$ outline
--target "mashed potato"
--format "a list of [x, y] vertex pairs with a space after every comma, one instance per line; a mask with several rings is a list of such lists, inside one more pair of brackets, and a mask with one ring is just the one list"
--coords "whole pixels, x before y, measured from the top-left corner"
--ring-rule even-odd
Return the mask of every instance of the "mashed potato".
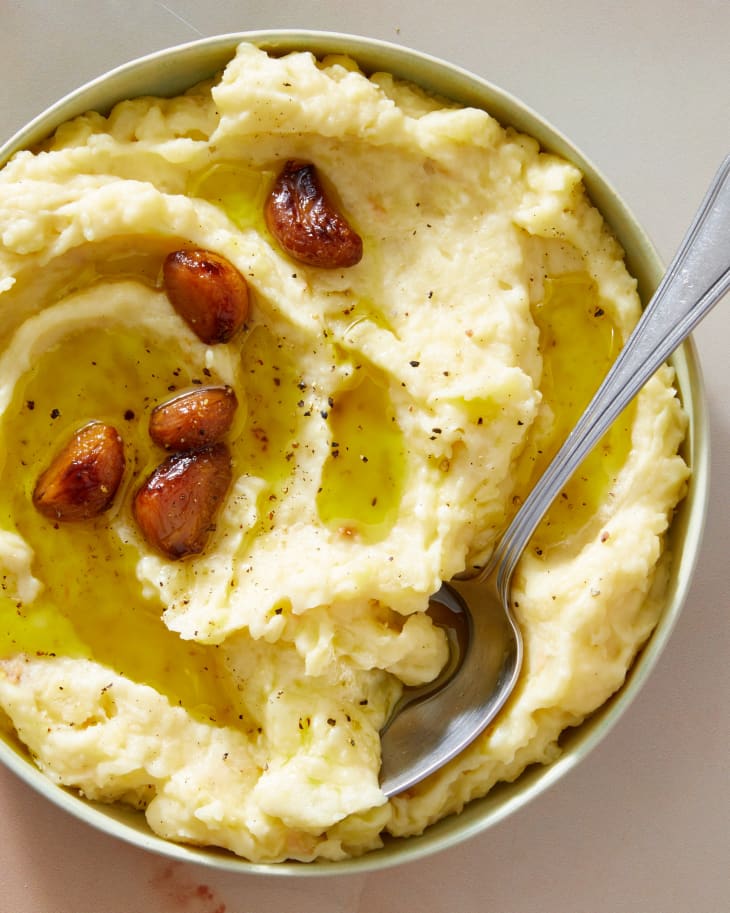
[[[170, 840], [223, 847], [256, 861], [338, 859], [379, 847], [385, 833], [410, 836], [534, 763], [556, 758], [561, 730], [578, 723], [617, 690], [658, 617], [662, 574], [655, 574], [671, 512], [683, 494], [687, 470], [677, 453], [686, 425], [667, 367], [654, 377], [559, 498], [518, 567], [514, 593], [527, 656], [518, 689], [494, 725], [458, 758], [408, 793], [387, 801], [379, 787], [379, 732], [404, 686], [431, 681], [447, 660], [447, 639], [424, 611], [441, 580], [484, 561], [500, 531], [591, 394], [639, 315], [639, 300], [617, 244], [584, 194], [579, 171], [482, 111], [448, 105], [381, 73], [368, 78], [342, 57], [318, 61], [303, 52], [277, 58], [244, 44], [218, 80], [173, 99], [140, 98], [66, 123], [38, 149], [16, 154], [0, 173], [0, 455], [3, 483], [0, 499], [0, 704], [12, 729], [47, 776], [89, 798], [143, 808], [152, 829]], [[233, 386], [240, 403], [229, 439], [234, 478], [204, 553], [179, 562], [150, 549], [133, 519], [130, 497], [160, 457], [147, 432], [150, 411], [174, 392], [212, 382]], [[261, 213], [273, 181], [288, 160], [313, 162], [364, 244], [362, 260], [351, 268], [323, 269], [292, 261], [268, 230]], [[91, 420], [110, 422], [123, 438], [128, 468], [112, 510], [79, 523], [54, 523], [35, 510], [31, 497], [36, 480], [68, 434]], [[243, 332], [218, 346], [202, 342], [172, 307], [158, 278], [165, 255], [187, 245], [215, 251], [233, 263], [249, 283], [253, 307]]]

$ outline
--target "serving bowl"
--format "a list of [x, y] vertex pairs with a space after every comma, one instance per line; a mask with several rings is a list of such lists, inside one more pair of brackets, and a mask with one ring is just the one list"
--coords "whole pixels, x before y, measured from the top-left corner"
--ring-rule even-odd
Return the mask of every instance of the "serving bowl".
[[[670, 635], [685, 599], [700, 544], [708, 493], [708, 432], [701, 376], [692, 342], [685, 344], [673, 357], [677, 386], [690, 422], [682, 453], [693, 471], [688, 492], [678, 509], [666, 542], [673, 561], [663, 611], [656, 629], [631, 668], [623, 687], [585, 722], [561, 736], [561, 756], [549, 765], [529, 767], [514, 783], [497, 785], [486, 797], [471, 802], [460, 814], [445, 818], [417, 837], [388, 840], [383, 848], [361, 857], [338, 862], [255, 864], [218, 850], [173, 844], [152, 833], [141, 812], [89, 802], [53, 784], [33, 764], [25, 750], [9, 735], [0, 741], [0, 759], [21, 778], [54, 803], [108, 834], [171, 858], [239, 872], [305, 876], [366, 872], [420, 859], [483, 832], [529, 802], [573, 768], [608, 732], [630, 705], [651, 672]], [[275, 54], [305, 49], [317, 55], [348, 54], [366, 72], [385, 71], [459, 103], [484, 108], [498, 120], [536, 138], [544, 148], [573, 162], [582, 172], [589, 195], [624, 248], [629, 271], [636, 277], [642, 301], [648, 301], [664, 270], [649, 240], [613, 187], [566, 137], [510, 94], [453, 65], [392, 44], [355, 36], [298, 30], [242, 32], [214, 37], [158, 52], [115, 69], [71, 93], [28, 124], [0, 148], [0, 166], [16, 151], [37, 144], [64, 122], [90, 109], [105, 113], [118, 101], [143, 95], [173, 96], [222, 70], [241, 41], [249, 41]]]

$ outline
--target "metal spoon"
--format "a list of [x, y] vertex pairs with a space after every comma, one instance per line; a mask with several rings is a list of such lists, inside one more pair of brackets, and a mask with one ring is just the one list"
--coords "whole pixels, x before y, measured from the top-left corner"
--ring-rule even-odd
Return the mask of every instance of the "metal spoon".
[[431, 600], [451, 614], [452, 663], [434, 684], [406, 693], [381, 734], [382, 752], [381, 785], [387, 797], [414, 785], [454, 757], [483, 731], [504, 705], [519, 678], [523, 653], [521, 633], [510, 611], [510, 581], [517, 562], [546, 511], [575, 470], [641, 388], [730, 288], [730, 155], [720, 167], [672, 263], [638, 323], [588, 407], [508, 527], [484, 569], [474, 579], [445, 582]]

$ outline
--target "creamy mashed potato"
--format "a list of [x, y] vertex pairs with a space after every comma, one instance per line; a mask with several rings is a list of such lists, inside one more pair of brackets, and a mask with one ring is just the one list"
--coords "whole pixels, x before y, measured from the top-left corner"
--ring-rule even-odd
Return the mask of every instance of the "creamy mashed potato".
[[[688, 473], [677, 452], [686, 425], [667, 367], [654, 377], [559, 498], [518, 567], [514, 598], [526, 645], [526, 662], [517, 690], [495, 723], [462, 755], [411, 791], [387, 802], [379, 787], [379, 732], [404, 687], [433, 680], [447, 659], [446, 638], [424, 612], [440, 581], [484, 561], [500, 531], [591, 394], [639, 315], [639, 300], [619, 248], [584, 193], [578, 170], [481, 111], [448, 105], [381, 73], [367, 78], [343, 57], [318, 61], [303, 52], [277, 58], [244, 44], [218, 80], [173, 99], [140, 98], [66, 123], [38, 149], [16, 154], [0, 173], [0, 455], [3, 483], [0, 495], [0, 702], [6, 721], [48, 777], [94, 800], [125, 802], [144, 810], [151, 828], [171, 840], [224, 847], [255, 861], [340, 859], [379, 847], [384, 834], [412, 835], [534, 763], [557, 757], [559, 734], [601, 705], [618, 687], [657, 620], [660, 604], [662, 539]], [[240, 404], [230, 436], [234, 480], [204, 554], [178, 562], [163, 558], [145, 543], [131, 515], [130, 496], [160, 456], [146, 433], [150, 411], [174, 392], [212, 381], [233, 386]], [[266, 228], [262, 212], [271, 184], [287, 159], [313, 162], [364, 244], [361, 262], [346, 269], [321, 270], [289, 259]], [[38, 476], [71, 431], [94, 419], [112, 423], [125, 441], [128, 469], [112, 511], [80, 523], [55, 523], [35, 511], [31, 495]], [[206, 346], [173, 310], [158, 278], [165, 254], [185, 246], [202, 247], [226, 256], [249, 281], [253, 305], [245, 329], [230, 342]]]

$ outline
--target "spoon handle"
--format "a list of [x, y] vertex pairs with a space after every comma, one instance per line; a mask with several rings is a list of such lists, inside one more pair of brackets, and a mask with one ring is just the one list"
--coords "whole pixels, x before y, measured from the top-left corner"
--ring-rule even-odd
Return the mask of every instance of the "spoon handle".
[[655, 293], [606, 377], [578, 422], [510, 524], [480, 577], [484, 580], [498, 565], [497, 588], [503, 601], [507, 598], [510, 578], [522, 552], [550, 505], [584, 458], [599, 441], [611, 424], [650, 378], [730, 288], [730, 155], [717, 172], [679, 249]]

